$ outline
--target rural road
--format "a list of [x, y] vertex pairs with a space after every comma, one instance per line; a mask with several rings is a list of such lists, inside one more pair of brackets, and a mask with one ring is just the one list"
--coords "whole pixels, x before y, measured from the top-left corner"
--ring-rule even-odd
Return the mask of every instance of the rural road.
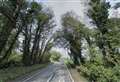
[[63, 63], [60, 62], [58, 63], [51, 64], [45, 68], [34, 72], [28, 75], [24, 76], [21, 77], [16, 79], [17, 80], [11, 81], [14, 82], [72, 82], [72, 78], [71, 78], [69, 73], [66, 67]]

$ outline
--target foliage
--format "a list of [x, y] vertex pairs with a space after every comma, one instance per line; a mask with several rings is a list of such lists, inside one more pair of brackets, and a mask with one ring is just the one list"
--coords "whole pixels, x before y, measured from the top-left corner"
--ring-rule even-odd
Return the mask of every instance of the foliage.
[[97, 82], [119, 82], [120, 80], [120, 74], [119, 76], [120, 72], [119, 66], [117, 66], [113, 68], [109, 67], [109, 68], [102, 65], [99, 65], [95, 64], [96, 62], [93, 63], [90, 63], [83, 65], [80, 66], [80, 70], [83, 74], [84, 76], [88, 78], [90, 82], [94, 82], [92, 81]]
[[51, 54], [49, 53], [45, 53], [45, 55], [43, 57], [41, 61], [43, 62], [41, 63], [46, 63], [50, 62]]
[[[31, 5], [27, 7], [30, 7], [30, 9], [26, 12], [30, 13], [26, 15], [26, 19], [28, 19], [24, 22], [26, 22], [26, 25], [23, 30], [23, 35], [24, 39], [22, 44], [23, 46], [23, 61], [24, 65], [29, 65], [38, 63], [42, 63], [42, 57], [44, 57], [45, 53], [49, 52], [49, 51], [52, 47], [53, 46], [52, 43], [54, 41], [53, 30], [55, 26], [55, 24], [53, 18], [54, 16], [52, 10], [46, 8], [44, 9], [40, 6], [42, 5], [36, 2], [31, 2]], [[32, 42], [32, 46], [31, 44]]]
[[[43, 8], [43, 6], [39, 3], [35, 1], [21, 0], [20, 1], [18, 0], [15, 1], [11, 0], [2, 0], [4, 1], [0, 1], [0, 39], [0, 64], [7, 60], [12, 56], [12, 52], [15, 51], [19, 51], [22, 55], [22, 63], [27, 66], [29, 65], [41, 63], [41, 60], [44, 55], [53, 47], [54, 38], [54, 34], [53, 30], [56, 25], [55, 26], [54, 18], [53, 20], [54, 15], [51, 9], [47, 8]], [[12, 60], [10, 60], [13, 62], [16, 62]], [[15, 58], [16, 57], [12, 58], [15, 59]]]
[[9, 56], [8, 62], [11, 61], [21, 62], [22, 58], [22, 55], [17, 52], [13, 52], [10, 57]]
[[51, 55], [50, 60], [54, 62], [55, 61], [59, 61], [60, 57], [61, 59], [61, 54], [60, 53], [55, 51], [51, 51], [50, 53]]
[[67, 66], [69, 68], [74, 68], [75, 66], [73, 60], [72, 60], [68, 58], [64, 58], [64, 62]]
[[[82, 47], [81, 49], [82, 43], [82, 41], [84, 34], [83, 35], [84, 26], [79, 20], [78, 18], [77, 20], [77, 15], [73, 12], [68, 12], [62, 16], [62, 26], [63, 24], [62, 31], [63, 32], [62, 35], [64, 36], [62, 36], [68, 43], [68, 47], [69, 45], [68, 50], [69, 48], [71, 53], [69, 53], [69, 54], [71, 58], [74, 62], [75, 64], [79, 64], [80, 62], [84, 62], [84, 61], [83, 57], [81, 53]], [[65, 44], [66, 46], [66, 43]]]
[[[70, 53], [69, 53], [71, 60], [69, 60], [70, 64], [73, 59], [74, 59], [73, 63], [76, 65], [76, 61], [78, 61], [78, 57], [80, 60], [84, 58], [82, 58], [82, 50], [84, 50], [84, 47], [81, 47], [81, 45], [88, 45], [86, 49], [88, 49], [88, 60], [85, 61], [80, 63], [80, 69], [79, 69], [83, 74], [85, 76], [89, 79], [90, 82], [119, 82], [120, 80], [120, 74], [119, 76], [120, 71], [119, 67], [120, 67], [120, 31], [120, 19], [118, 18], [109, 18], [109, 11], [110, 6], [109, 2], [107, 2], [103, 0], [90, 0], [90, 4], [89, 2], [90, 7], [88, 11], [88, 16], [92, 19], [91, 23], [96, 27], [91, 29], [85, 27], [75, 16], [75, 14], [68, 13], [64, 15], [63, 14], [62, 22], [64, 34], [64, 37], [67, 42], [66, 43], [68, 42], [69, 46]], [[85, 43], [82, 41], [86, 41], [87, 43], [83, 44]], [[67, 63], [69, 64], [68, 61]]]
[[[120, 36], [118, 30], [119, 32], [119, 19], [108, 19], [108, 12], [109, 4], [104, 2], [102, 2], [99, 0], [91, 0], [91, 4], [90, 2], [91, 7], [89, 11], [89, 15], [92, 19], [92, 23], [96, 25], [96, 28], [90, 29], [88, 29], [83, 26], [81, 27], [79, 20], [69, 13], [63, 17], [63, 30], [65, 31], [64, 38], [69, 42], [70, 48], [69, 48], [71, 52], [74, 52], [73, 56], [76, 62], [77, 60], [77, 54], [75, 52], [79, 51], [78, 54], [82, 54], [80, 52], [81, 48], [76, 47], [78, 46], [80, 47], [81, 46], [77, 43], [77, 39], [79, 43], [82, 39], [85, 39], [87, 41], [89, 53], [89, 59], [84, 63], [82, 62], [79, 69], [83, 74], [85, 76], [89, 79], [90, 82], [119, 82], [120, 80], [119, 70], [120, 60], [119, 50], [118, 49], [120, 48], [119, 43], [120, 40], [119, 37]], [[71, 59], [65, 61], [69, 67], [77, 63], [71, 61], [73, 60], [72, 58], [70, 53], [70, 55]], [[116, 72], [114, 71], [116, 68]], [[81, 44], [83, 44], [82, 42]], [[72, 46], [72, 50], [71, 48]]]
[[22, 57], [23, 56], [17, 53], [18, 52], [13, 52], [8, 59], [3, 61], [0, 66], [0, 69], [4, 68], [2, 69], [10, 67], [22, 66], [22, 61], [21, 63]]
[[[79, 69], [81, 73], [82, 72], [83, 75], [88, 78], [90, 82], [119, 82], [120, 80], [120, 74], [119, 76], [120, 71], [119, 67], [120, 67], [119, 65], [120, 63], [116, 63], [113, 61], [118, 60], [115, 62], [120, 61], [119, 56], [116, 55], [118, 54], [114, 55], [113, 54], [112, 57], [106, 57], [108, 62], [106, 63], [108, 64], [104, 64], [104, 62], [107, 60], [103, 60], [103, 57], [101, 53], [99, 53], [99, 50], [95, 50], [97, 49], [93, 47], [89, 47], [91, 48], [89, 49], [91, 53], [90, 56], [90, 60], [88, 61], [86, 61], [86, 63], [82, 65], [81, 64]], [[115, 66], [112, 65], [114, 62]], [[112, 56], [111, 55], [107, 55], [110, 56]], [[114, 57], [115, 56], [116, 56], [118, 57]]]
[[21, 14], [24, 14], [19, 11], [23, 9], [22, 6], [23, 3], [24, 5], [24, 0], [17, 2], [18, 1], [7, 0], [3, 0], [5, 1], [1, 1], [0, 3], [4, 5], [0, 5], [0, 17], [1, 15], [0, 19], [1, 21], [0, 25], [1, 23], [0, 27], [1, 25], [0, 38], [0, 54], [1, 58], [0, 59], [0, 63], [9, 57], [12, 51], [16, 46], [15, 45], [18, 39], [18, 37], [20, 33], [21, 32], [23, 27], [23, 23], [19, 21], [22, 21], [23, 15], [21, 17]]

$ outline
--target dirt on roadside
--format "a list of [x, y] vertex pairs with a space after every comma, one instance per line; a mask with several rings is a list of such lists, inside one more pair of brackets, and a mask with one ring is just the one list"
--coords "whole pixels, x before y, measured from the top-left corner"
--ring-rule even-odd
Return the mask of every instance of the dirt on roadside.
[[76, 82], [88, 82], [84, 77], [80, 75], [80, 73], [76, 70], [78, 69], [74, 69], [73, 68], [69, 69], [73, 78], [75, 81]]

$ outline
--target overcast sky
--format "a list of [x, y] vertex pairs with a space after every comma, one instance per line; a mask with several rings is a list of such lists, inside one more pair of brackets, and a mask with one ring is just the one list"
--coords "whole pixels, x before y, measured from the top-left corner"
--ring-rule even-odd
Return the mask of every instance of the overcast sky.
[[[55, 17], [58, 27], [60, 27], [60, 21], [61, 15], [65, 14], [67, 11], [74, 11], [79, 17], [80, 15], [80, 21], [86, 24], [88, 24], [89, 20], [86, 15], [85, 13], [87, 8], [87, 4], [85, 4], [89, 1], [87, 0], [39, 0], [37, 1], [41, 2], [47, 6], [51, 8], [52, 8], [53, 12], [54, 10]], [[120, 2], [120, 0], [108, 0], [106, 1], [110, 1], [111, 5], [113, 5], [118, 2]]]
[[[62, 15], [69, 11], [74, 11], [79, 17], [80, 15], [80, 20], [83, 22], [85, 22], [85, 17], [87, 16], [83, 16], [86, 14], [84, 14], [85, 8], [85, 0], [41, 0], [43, 3], [49, 7], [51, 7], [54, 12], [56, 21], [57, 23], [57, 28], [61, 28], [60, 23], [61, 25], [60, 21], [61, 15]], [[55, 48], [55, 50], [60, 51], [63, 55], [63, 56], [67, 57], [65, 56], [69, 56], [67, 54], [67, 50], [66, 50], [62, 48]], [[54, 48], [53, 49], [54, 51]]]
[[80, 15], [80, 19], [82, 22], [86, 21], [85, 18], [86, 17], [84, 13], [86, 8], [85, 5], [85, 1], [87, 0], [38, 0], [47, 6], [51, 8], [52, 8], [52, 9], [54, 12], [56, 21], [58, 25], [59, 28], [60, 24], [60, 21], [61, 15], [65, 14], [67, 11], [74, 11], [79, 17]]
[[[51, 8], [52, 8], [52, 9], [54, 12], [56, 21], [58, 26], [57, 25], [58, 28], [62, 26], [60, 26], [60, 21], [61, 15], [65, 14], [67, 12], [72, 10], [73, 11], [79, 16], [80, 16], [80, 21], [85, 22], [83, 23], [88, 24], [89, 20], [85, 14], [87, 7], [86, 1], [87, 2], [89, 1], [87, 0], [39, 0], [37, 1], [41, 2], [47, 6]], [[110, 1], [111, 5], [113, 5], [118, 2], [120, 2], [120, 0], [108, 0], [106, 1]], [[57, 49], [62, 52], [66, 52], [66, 51], [62, 49]]]

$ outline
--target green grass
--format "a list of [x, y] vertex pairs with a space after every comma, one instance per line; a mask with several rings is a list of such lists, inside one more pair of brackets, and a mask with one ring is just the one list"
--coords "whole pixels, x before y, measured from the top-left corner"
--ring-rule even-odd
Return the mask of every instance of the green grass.
[[48, 65], [49, 64], [42, 64], [38, 65], [34, 65], [29, 67], [21, 67], [23, 66], [19, 67], [15, 67], [3, 69], [0, 70], [0, 82], [4, 82], [14, 79], [27, 73], [29, 73], [38, 69], [40, 69]]

